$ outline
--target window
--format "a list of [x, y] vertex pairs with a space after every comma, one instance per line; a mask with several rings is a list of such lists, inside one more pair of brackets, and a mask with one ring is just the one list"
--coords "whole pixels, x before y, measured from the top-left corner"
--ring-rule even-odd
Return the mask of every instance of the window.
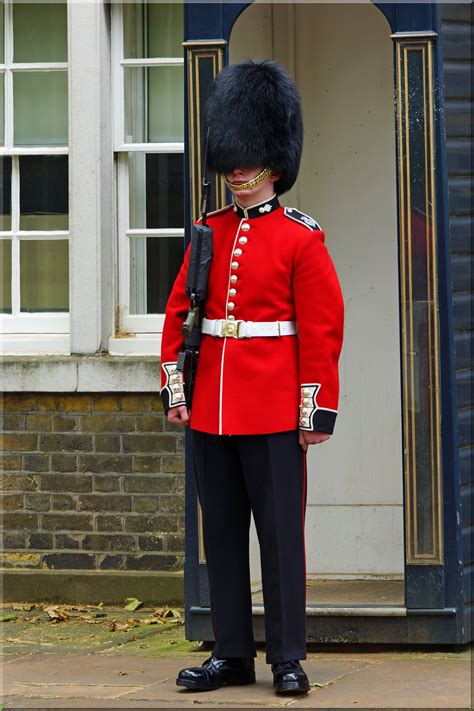
[[183, 259], [184, 225], [183, 221], [184, 111], [183, 8], [181, 3], [138, 2], [132, 3], [114, 3], [112, 7], [114, 79], [113, 84], [114, 104], [114, 139], [117, 171], [120, 331], [141, 334], [160, 334], [163, 325], [165, 305], [172, 285]]
[[2, 261], [2, 287], [0, 291], [1, 330], [5, 333], [67, 333], [69, 329], [69, 271], [68, 166], [68, 75], [67, 52], [67, 2], [43, 3], [30, 3], [6, 1], [0, 3], [0, 115], [0, 246]]

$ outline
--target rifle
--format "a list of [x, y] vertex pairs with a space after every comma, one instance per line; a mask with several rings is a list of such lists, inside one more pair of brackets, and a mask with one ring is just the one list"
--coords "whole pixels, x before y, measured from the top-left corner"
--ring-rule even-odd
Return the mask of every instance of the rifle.
[[190, 300], [190, 307], [182, 328], [182, 335], [185, 340], [184, 349], [178, 355], [177, 368], [183, 375], [185, 400], [187, 408], [191, 409], [194, 384], [198, 361], [201, 336], [202, 309], [207, 295], [207, 289], [210, 266], [213, 252], [213, 230], [206, 223], [210, 193], [210, 183], [207, 179], [207, 151], [209, 136], [208, 130], [205, 150], [202, 189], [201, 212], [202, 218], [200, 224], [194, 224], [192, 228], [191, 248], [186, 283], [186, 293]]

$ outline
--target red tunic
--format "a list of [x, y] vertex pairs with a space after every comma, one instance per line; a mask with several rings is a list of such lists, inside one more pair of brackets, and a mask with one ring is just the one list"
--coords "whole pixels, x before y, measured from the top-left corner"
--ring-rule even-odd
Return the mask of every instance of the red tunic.
[[[344, 308], [340, 284], [332, 261], [324, 242], [326, 236], [315, 220], [295, 209], [282, 207], [275, 195], [271, 200], [244, 210], [237, 204], [209, 214], [208, 221], [214, 232], [214, 251], [210, 271], [205, 314], [208, 319], [232, 319], [258, 322], [297, 321], [298, 335], [268, 336], [238, 339], [203, 334], [201, 344], [189, 425], [193, 429], [215, 434], [260, 434], [299, 429], [332, 433], [337, 413], [339, 392], [338, 361], [342, 345]], [[167, 305], [162, 341], [161, 393], [166, 413], [170, 407], [185, 403], [179, 374], [175, 371], [178, 353], [183, 347], [181, 328], [189, 307], [189, 299], [184, 292], [190, 248], [188, 246], [183, 264], [173, 286]]]

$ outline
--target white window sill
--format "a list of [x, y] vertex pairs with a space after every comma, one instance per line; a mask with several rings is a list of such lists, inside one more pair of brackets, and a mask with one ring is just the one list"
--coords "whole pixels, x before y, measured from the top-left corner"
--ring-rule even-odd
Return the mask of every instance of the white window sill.
[[125, 355], [144, 356], [159, 356], [161, 352], [161, 334], [153, 333], [147, 334], [133, 334], [119, 338], [113, 336], [109, 340], [109, 354], [119, 356]]
[[2, 356], [13, 355], [70, 355], [70, 337], [68, 333], [64, 334], [11, 334], [3, 333], [0, 339], [0, 352]]
[[1, 364], [1, 389], [6, 392], [160, 392], [160, 357], [156, 355], [125, 355], [116, 356], [105, 353], [99, 353], [92, 355], [40, 355], [36, 354], [3, 356]]

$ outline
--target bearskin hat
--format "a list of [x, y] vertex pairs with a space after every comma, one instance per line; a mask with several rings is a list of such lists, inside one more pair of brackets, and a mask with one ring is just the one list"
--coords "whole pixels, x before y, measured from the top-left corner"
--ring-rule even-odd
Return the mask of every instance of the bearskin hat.
[[257, 166], [268, 167], [282, 176], [275, 183], [275, 191], [279, 195], [289, 190], [296, 180], [300, 163], [303, 139], [303, 127], [300, 96], [294, 83], [283, 67], [273, 60], [266, 59], [261, 61], [250, 60], [243, 63], [226, 66], [216, 77], [206, 104], [205, 117], [209, 131], [208, 148], [208, 166], [218, 173], [228, 173], [237, 167], [248, 168]]

